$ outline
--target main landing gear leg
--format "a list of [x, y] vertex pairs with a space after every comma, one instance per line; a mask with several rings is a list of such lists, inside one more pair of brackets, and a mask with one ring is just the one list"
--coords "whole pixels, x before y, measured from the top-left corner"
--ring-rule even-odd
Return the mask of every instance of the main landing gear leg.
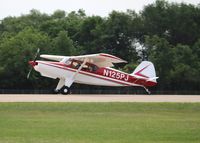
[[70, 78], [66, 79], [65, 79], [62, 84], [62, 86], [59, 91], [60, 91], [61, 94], [65, 95], [70, 94], [70, 88], [72, 84], [74, 81], [74, 79]]
[[56, 94], [60, 93], [64, 95], [70, 94], [70, 88], [72, 84], [74, 81], [74, 79], [70, 78], [66, 79], [60, 79], [60, 80], [55, 90], [54, 89], [54, 93], [58, 93]]
[[60, 78], [60, 79], [56, 88], [57, 89], [54, 89], [53, 93], [56, 94], [57, 94], [61, 93], [61, 89], [64, 85], [65, 84], [65, 80], [62, 78]]

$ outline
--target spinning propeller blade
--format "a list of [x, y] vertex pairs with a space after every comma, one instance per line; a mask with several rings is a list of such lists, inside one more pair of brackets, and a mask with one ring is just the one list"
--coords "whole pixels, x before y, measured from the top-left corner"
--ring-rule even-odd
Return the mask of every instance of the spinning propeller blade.
[[27, 79], [29, 79], [31, 73], [33, 68], [30, 68], [30, 69], [27, 75]]
[[40, 51], [40, 48], [38, 48], [33, 61], [35, 62]]

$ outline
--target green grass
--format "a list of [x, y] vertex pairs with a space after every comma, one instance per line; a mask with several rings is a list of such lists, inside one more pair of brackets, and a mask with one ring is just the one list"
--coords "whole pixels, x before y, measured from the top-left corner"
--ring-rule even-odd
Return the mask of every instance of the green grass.
[[0, 103], [0, 143], [200, 143], [200, 103], [129, 103]]

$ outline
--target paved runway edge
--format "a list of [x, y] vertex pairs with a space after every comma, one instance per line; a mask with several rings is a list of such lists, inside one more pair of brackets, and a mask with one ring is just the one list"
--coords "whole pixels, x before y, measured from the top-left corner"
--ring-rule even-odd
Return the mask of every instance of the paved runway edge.
[[93, 95], [95, 94], [83, 95], [78, 94], [76, 95], [56, 95], [38, 94], [0, 94], [0, 102], [178, 102], [187, 103], [194, 102], [200, 102], [200, 95], [108, 95]]

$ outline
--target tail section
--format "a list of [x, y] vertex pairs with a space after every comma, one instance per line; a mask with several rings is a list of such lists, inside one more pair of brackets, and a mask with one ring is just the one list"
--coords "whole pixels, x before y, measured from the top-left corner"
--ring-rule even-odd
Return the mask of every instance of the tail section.
[[144, 78], [148, 79], [147, 82], [149, 81], [150, 82], [155, 82], [156, 84], [156, 79], [159, 77], [156, 77], [156, 74], [154, 66], [152, 62], [147, 61], [143, 61], [142, 63], [137, 66], [137, 67], [131, 75], [136, 76], [138, 78]]

